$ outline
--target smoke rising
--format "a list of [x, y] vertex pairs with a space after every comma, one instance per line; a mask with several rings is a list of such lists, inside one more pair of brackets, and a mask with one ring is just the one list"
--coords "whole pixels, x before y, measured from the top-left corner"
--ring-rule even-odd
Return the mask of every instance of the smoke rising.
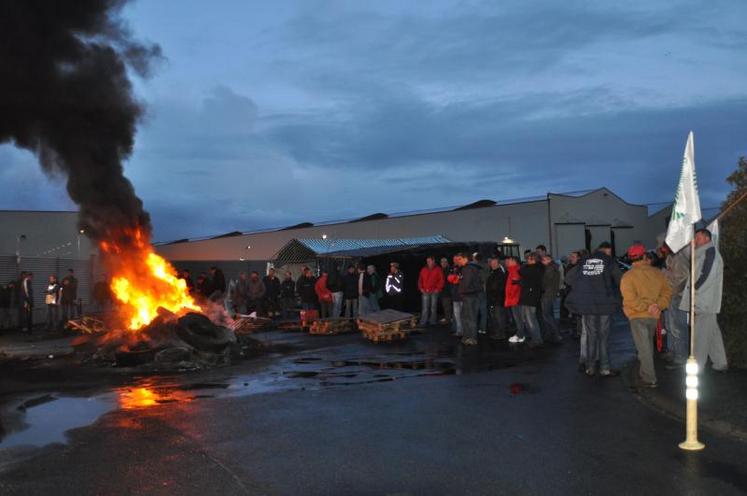
[[146, 77], [152, 61], [160, 57], [160, 47], [136, 42], [119, 15], [127, 0], [0, 0], [0, 143], [11, 142], [34, 153], [45, 171], [63, 173], [67, 178], [67, 192], [80, 208], [80, 225], [93, 240], [122, 239], [124, 232], [137, 228], [149, 237], [151, 229], [150, 219], [132, 185], [124, 175], [122, 162], [129, 157], [132, 151], [137, 124], [143, 113], [143, 108], [133, 95], [128, 69]]

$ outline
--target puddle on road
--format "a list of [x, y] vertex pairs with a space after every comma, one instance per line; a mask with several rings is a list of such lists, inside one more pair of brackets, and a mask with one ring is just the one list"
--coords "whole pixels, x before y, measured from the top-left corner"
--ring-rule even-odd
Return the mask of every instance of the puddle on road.
[[[65, 431], [92, 424], [103, 414], [117, 409], [128, 410], [143, 409], [215, 398], [245, 396], [265, 393], [347, 386], [395, 381], [409, 378], [454, 375], [503, 369], [515, 366], [528, 360], [523, 353], [505, 353], [505, 349], [493, 347], [465, 350], [461, 347], [438, 347], [425, 352], [421, 351], [393, 350], [383, 354], [334, 358], [319, 356], [303, 356], [277, 362], [261, 373], [228, 376], [211, 382], [180, 382], [187, 379], [180, 377], [153, 377], [138, 381], [128, 387], [115, 388], [89, 397], [73, 397], [56, 394], [42, 395], [26, 401], [12, 414], [13, 422], [0, 427], [0, 450], [21, 445], [42, 446], [47, 444], [66, 441]], [[509, 389], [512, 395], [534, 392], [527, 384], [515, 384]]]
[[28, 445], [39, 446], [58, 442], [63, 444], [66, 440], [65, 432], [72, 429], [89, 425], [96, 421], [100, 416], [114, 408], [115, 404], [111, 398], [91, 397], [87, 398], [75, 397], [53, 397], [49, 396], [50, 400], [37, 404], [27, 404], [22, 422], [29, 426], [25, 429], [11, 433], [0, 441], [0, 449], [17, 446]]

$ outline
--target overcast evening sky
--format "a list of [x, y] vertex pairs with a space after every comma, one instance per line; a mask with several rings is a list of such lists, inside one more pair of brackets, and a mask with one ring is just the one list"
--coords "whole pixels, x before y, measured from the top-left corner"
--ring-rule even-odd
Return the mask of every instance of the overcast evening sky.
[[[126, 171], [153, 217], [157, 241], [360, 216], [376, 212], [398, 212], [464, 204], [483, 198], [508, 199], [607, 186], [630, 202], [658, 202], [672, 200], [688, 130], [693, 129], [702, 205], [718, 206], [729, 189], [724, 180], [747, 149], [747, 2], [733, 0], [616, 2], [538, 1], [351, 1], [141, 0], [127, 7], [124, 14], [137, 38], [161, 45], [165, 57], [149, 80], [135, 80], [137, 94], [149, 107]], [[30, 154], [3, 144], [0, 153], [0, 209], [71, 209], [61, 181], [44, 177]]]

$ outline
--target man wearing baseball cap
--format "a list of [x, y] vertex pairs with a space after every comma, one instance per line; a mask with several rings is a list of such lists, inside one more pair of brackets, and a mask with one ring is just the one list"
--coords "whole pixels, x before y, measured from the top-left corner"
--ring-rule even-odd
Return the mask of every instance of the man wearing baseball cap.
[[661, 312], [669, 305], [671, 296], [671, 289], [663, 272], [651, 266], [650, 261], [646, 257], [646, 248], [641, 244], [634, 244], [628, 249], [627, 253], [632, 262], [632, 268], [623, 275], [620, 288], [623, 298], [623, 310], [629, 321], [632, 335], [637, 351], [639, 363], [639, 377], [645, 387], [656, 387], [656, 376], [653, 357], [653, 340]]

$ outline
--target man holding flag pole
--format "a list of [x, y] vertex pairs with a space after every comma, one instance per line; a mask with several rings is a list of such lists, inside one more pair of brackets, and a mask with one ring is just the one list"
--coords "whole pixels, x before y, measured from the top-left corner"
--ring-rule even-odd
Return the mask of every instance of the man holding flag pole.
[[666, 236], [666, 244], [676, 253], [690, 243], [690, 271], [689, 294], [690, 353], [686, 366], [687, 375], [686, 380], [687, 415], [686, 422], [686, 440], [678, 446], [684, 450], [702, 450], [705, 446], [698, 441], [697, 434], [698, 364], [696, 360], [694, 351], [696, 338], [695, 331], [695, 286], [692, 282], [694, 278], [696, 260], [695, 253], [695, 238], [694, 233], [695, 225], [702, 217], [695, 173], [694, 148], [694, 139], [692, 131], [688, 134], [679, 181]]
[[[702, 219], [695, 171], [694, 148], [694, 136], [690, 131], [685, 149], [682, 168], [670, 222], [667, 230], [666, 243], [676, 253], [690, 243], [690, 275], [687, 288], [684, 292], [680, 308], [689, 312], [690, 338], [690, 353], [686, 366], [686, 395], [687, 401], [686, 440], [678, 445], [685, 450], [702, 450], [705, 444], [699, 443], [697, 435], [697, 410], [699, 365], [704, 368], [710, 355], [715, 371], [725, 371], [727, 367], [726, 357], [722, 337], [717, 321], [717, 315], [720, 311], [723, 279], [723, 263], [712, 239], [712, 233], [706, 229], [695, 230], [695, 224]], [[696, 316], [699, 326], [696, 345]]]

